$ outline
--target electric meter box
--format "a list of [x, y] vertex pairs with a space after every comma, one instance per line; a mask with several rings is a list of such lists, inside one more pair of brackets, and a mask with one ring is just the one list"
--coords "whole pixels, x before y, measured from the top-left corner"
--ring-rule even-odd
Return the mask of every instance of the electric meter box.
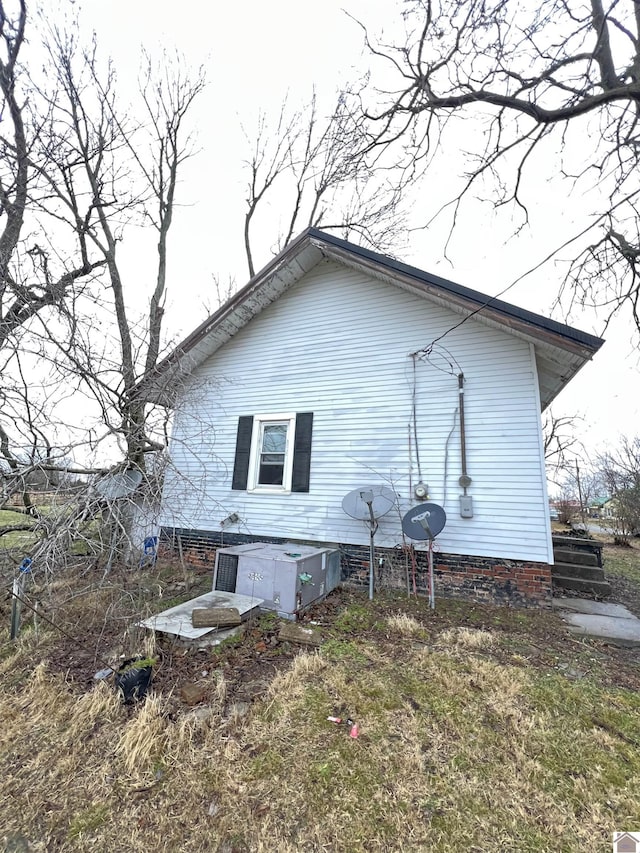
[[296, 615], [324, 597], [340, 583], [340, 556], [337, 550], [290, 543], [278, 544], [252, 543], [218, 550], [216, 554], [213, 589], [237, 593], [263, 599], [261, 609], [273, 611], [286, 618], [295, 619]]
[[460, 514], [462, 518], [473, 518], [473, 501], [472, 496], [468, 495], [459, 495], [460, 505]]

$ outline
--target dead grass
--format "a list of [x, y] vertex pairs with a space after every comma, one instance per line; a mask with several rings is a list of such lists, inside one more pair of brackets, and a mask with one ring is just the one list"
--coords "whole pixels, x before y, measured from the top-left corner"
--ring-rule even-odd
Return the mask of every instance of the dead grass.
[[607, 575], [614, 575], [622, 577], [634, 582], [640, 585], [640, 555], [637, 543], [632, 542], [629, 547], [609, 546], [606, 549], [604, 555], [604, 564]]
[[480, 629], [469, 628], [464, 627], [454, 627], [446, 630], [441, 633], [438, 638], [438, 644], [450, 649], [465, 650], [477, 650], [488, 649], [492, 647], [496, 644], [496, 637], [491, 632]]
[[143, 777], [153, 769], [163, 756], [168, 738], [166, 721], [164, 717], [160, 698], [150, 694], [142, 704], [138, 713], [128, 722], [117, 743], [115, 750], [117, 757], [121, 758], [125, 771], [130, 775], [139, 775]]
[[391, 631], [405, 637], [415, 637], [424, 636], [425, 632], [424, 626], [414, 617], [401, 612], [387, 617], [386, 622]]
[[[325, 630], [330, 639], [320, 651], [300, 651], [243, 710], [233, 699], [235, 647], [210, 657], [196, 653], [192, 673], [209, 684], [205, 707], [190, 709], [178, 704], [170, 690], [152, 693], [141, 704], [123, 707], [110, 683], [90, 684], [86, 690], [38, 660], [54, 656], [54, 637], [43, 630], [38, 638], [30, 627], [15, 646], [0, 635], [0, 815], [0, 840], [26, 838], [34, 851], [231, 851], [428, 851], [447, 853], [451, 850], [597, 851], [609, 848], [613, 830], [633, 830], [640, 818], [640, 698], [637, 691], [612, 687], [605, 648], [566, 641], [570, 665], [590, 669], [586, 677], [573, 680], [557, 668], [557, 649], [545, 650], [553, 630], [567, 634], [553, 614], [520, 613], [442, 601], [433, 614], [424, 603], [380, 596], [372, 604], [355, 595]], [[60, 587], [73, 612], [66, 625], [95, 619], [118, 598], [101, 590], [95, 600]], [[348, 726], [327, 722], [329, 715], [358, 720], [360, 736], [351, 739]], [[159, 650], [138, 646], [136, 651], [154, 656]], [[172, 657], [159, 653], [166, 673]], [[257, 644], [249, 629], [246, 644]]]
[[[192, 713], [168, 714], [165, 699], [154, 694], [132, 710], [122, 707], [106, 683], [78, 697], [40, 665], [19, 688], [0, 693], [0, 751], [5, 771], [0, 778], [0, 800], [5, 834], [25, 834], [36, 850], [212, 850], [281, 851], [450, 850], [453, 837], [457, 849], [545, 851], [604, 850], [613, 829], [633, 828], [640, 812], [640, 699], [636, 693], [604, 689], [590, 682], [572, 682], [559, 675], [510, 666], [479, 656], [450, 655], [449, 647], [483, 649], [498, 642], [488, 631], [442, 631], [437, 649], [407, 647], [402, 667], [375, 643], [365, 643], [366, 666], [305, 651], [272, 682], [267, 694], [241, 722], [214, 715], [208, 726], [200, 726]], [[327, 723], [326, 717], [336, 711], [359, 720], [360, 738], [350, 739], [347, 727]]]

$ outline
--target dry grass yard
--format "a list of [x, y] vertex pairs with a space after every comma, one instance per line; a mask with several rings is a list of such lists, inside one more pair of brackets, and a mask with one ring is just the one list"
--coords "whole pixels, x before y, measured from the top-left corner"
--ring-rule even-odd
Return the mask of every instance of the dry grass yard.
[[[27, 617], [18, 643], [8, 642], [9, 601], [1, 601], [0, 668], [0, 840], [6, 851], [218, 851], [224, 853], [247, 851], [504, 851], [600, 851], [610, 849], [613, 830], [638, 830], [640, 823], [640, 671], [636, 651], [570, 637], [557, 616], [439, 599], [433, 614], [425, 601], [384, 594], [369, 603], [365, 592], [337, 591], [307, 615], [325, 638], [320, 650], [309, 651], [279, 640], [277, 619], [265, 615], [250, 623], [243, 637], [215, 651], [153, 645], [130, 628], [135, 618], [200, 593], [211, 579], [197, 576], [187, 594], [174, 567], [160, 563], [152, 570], [91, 582], [78, 566], [76, 572], [28, 594], [75, 642], [42, 619]], [[153, 691], [139, 704], [123, 706], [110, 681], [94, 682], [93, 675], [104, 663], [135, 651], [155, 656]], [[626, 583], [640, 586], [637, 550], [620, 557]], [[350, 726], [328, 722], [328, 715], [357, 720], [360, 736], [350, 738]], [[187, 684], [194, 686], [195, 704], [185, 702]]]

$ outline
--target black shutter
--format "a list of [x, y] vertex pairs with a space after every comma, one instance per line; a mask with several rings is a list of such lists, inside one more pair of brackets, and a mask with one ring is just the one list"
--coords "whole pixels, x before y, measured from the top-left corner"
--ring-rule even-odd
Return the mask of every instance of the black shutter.
[[239, 416], [238, 423], [235, 458], [232, 485], [232, 490], [245, 490], [247, 486], [251, 445], [253, 426], [253, 416]]
[[296, 417], [292, 479], [292, 492], [309, 492], [313, 413], [298, 413]]

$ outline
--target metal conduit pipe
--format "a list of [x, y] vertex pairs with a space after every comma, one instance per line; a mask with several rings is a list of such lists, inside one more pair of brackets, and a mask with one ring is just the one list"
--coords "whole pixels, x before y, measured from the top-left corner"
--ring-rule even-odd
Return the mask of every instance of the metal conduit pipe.
[[460, 498], [460, 513], [463, 518], [469, 518], [473, 517], [473, 508], [472, 499], [467, 493], [467, 489], [471, 484], [472, 481], [467, 472], [466, 445], [465, 420], [464, 395], [464, 373], [459, 373], [458, 378], [459, 402], [460, 430], [461, 452], [461, 475], [459, 479], [459, 484], [463, 489], [463, 494]]
[[[464, 374], [460, 373], [458, 376], [459, 402], [460, 430], [461, 452], [461, 485], [464, 487], [465, 495], [467, 486], [466, 479], [468, 479], [466, 464], [466, 448], [465, 425], [464, 394]], [[465, 478], [465, 482], [462, 482], [462, 478]]]

